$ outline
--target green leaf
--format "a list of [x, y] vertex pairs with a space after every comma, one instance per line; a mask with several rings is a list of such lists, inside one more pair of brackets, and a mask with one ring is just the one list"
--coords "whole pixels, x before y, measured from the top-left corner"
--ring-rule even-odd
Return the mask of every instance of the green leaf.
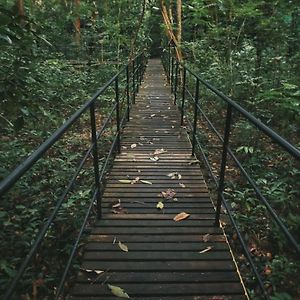
[[161, 209], [165, 208], [164, 207], [164, 203], [161, 201], [159, 201], [156, 206], [156, 208]]
[[12, 41], [9, 36], [0, 34], [0, 42], [4, 43], [5, 41], [5, 44], [10, 44], [11, 46], [12, 42]]
[[124, 298], [128, 299], [130, 298], [128, 294], [121, 288], [120, 287], [108, 284], [109, 289], [111, 290], [112, 294], [120, 298]]
[[121, 183], [129, 184], [133, 181], [125, 179], [120, 179], [122, 180], [117, 180]]

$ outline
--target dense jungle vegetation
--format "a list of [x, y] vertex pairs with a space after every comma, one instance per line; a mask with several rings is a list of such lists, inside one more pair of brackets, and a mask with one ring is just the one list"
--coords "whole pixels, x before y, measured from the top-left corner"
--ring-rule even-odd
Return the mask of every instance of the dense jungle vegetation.
[[[300, 8], [297, 0], [185, 0], [142, 0], [69, 0], [1, 0], [0, 8], [0, 181], [4, 178], [49, 136], [122, 66], [139, 51], [144, 50], [151, 56], [158, 56], [166, 52], [168, 42], [173, 36], [177, 41], [182, 60], [206, 80], [210, 82], [296, 146], [300, 147]], [[17, 271], [41, 227], [54, 207], [76, 165], [90, 143], [89, 118], [88, 114], [41, 160], [1, 199], [0, 210], [1, 237], [0, 274], [0, 294], [4, 292]], [[259, 203], [253, 192], [231, 161], [227, 171], [226, 194], [272, 300], [300, 299], [299, 278], [300, 266], [284, 237], [270, 220], [264, 206]], [[295, 237], [300, 237], [300, 176], [299, 163], [255, 129], [244, 119], [235, 114], [231, 147], [262, 190], [272, 206]], [[83, 218], [93, 182], [92, 168], [87, 168], [80, 175], [78, 185], [67, 200], [21, 281], [19, 299], [52, 299], [64, 263], [67, 259], [74, 239]], [[201, 105], [223, 134], [225, 108], [223, 103], [207, 91], [201, 90]], [[224, 223], [249, 291], [254, 300], [257, 287], [237, 242], [236, 234], [224, 218]], [[204, 120], [198, 120], [202, 129], [198, 137], [207, 147], [207, 151], [217, 176], [220, 166], [220, 145], [206, 127]], [[98, 110], [97, 123], [101, 124], [113, 105], [113, 96], [108, 92], [101, 100]], [[109, 129], [102, 144], [104, 154], [111, 141]], [[73, 263], [74, 273], [78, 268], [78, 260]]]

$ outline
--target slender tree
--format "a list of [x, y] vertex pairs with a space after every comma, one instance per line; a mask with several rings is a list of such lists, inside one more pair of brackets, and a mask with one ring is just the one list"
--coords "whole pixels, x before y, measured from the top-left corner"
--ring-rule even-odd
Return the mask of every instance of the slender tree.
[[74, 5], [75, 19], [74, 24], [75, 30], [75, 34], [74, 39], [75, 37], [75, 43], [78, 45], [80, 45], [80, 37], [81, 33], [80, 29], [81, 25], [80, 16], [80, 0], [74, 0]]

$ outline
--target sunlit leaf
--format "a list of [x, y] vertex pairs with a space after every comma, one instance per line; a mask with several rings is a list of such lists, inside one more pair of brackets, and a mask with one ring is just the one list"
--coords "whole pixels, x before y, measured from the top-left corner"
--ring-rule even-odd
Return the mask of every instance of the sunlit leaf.
[[140, 180], [140, 182], [143, 182], [141, 183], [152, 185], [152, 182], [145, 180]]
[[179, 181], [182, 177], [182, 175], [177, 172], [171, 172], [173, 173], [168, 173], [170, 174], [166, 175], [172, 179], [179, 179]]
[[120, 287], [108, 284], [109, 289], [110, 289], [112, 294], [120, 298], [125, 298], [129, 299], [130, 298], [128, 294], [121, 288]]
[[81, 269], [84, 271], [90, 273], [96, 273], [98, 275], [103, 273], [105, 272], [101, 270], [97, 270], [85, 269]]
[[119, 248], [123, 251], [126, 252], [128, 252], [128, 248], [127, 245], [123, 244], [120, 240], [118, 243]]
[[156, 149], [153, 154], [153, 155], [157, 155], [162, 154], [168, 152], [162, 148], [160, 149]]
[[119, 208], [121, 206], [121, 202], [119, 198], [118, 201], [114, 203], [112, 203], [112, 208]]
[[214, 247], [211, 246], [209, 246], [207, 247], [201, 251], [198, 252], [201, 254], [209, 251]]
[[131, 184], [132, 180], [124, 179], [120, 179], [122, 180], [117, 180], [121, 183]]
[[157, 156], [153, 156], [155, 157], [150, 157], [150, 160], [154, 161], [158, 161], [159, 159], [159, 157]]
[[161, 209], [165, 208], [164, 207], [164, 203], [160, 201], [159, 201], [156, 206], [156, 208]]
[[172, 219], [176, 222], [177, 222], [185, 219], [189, 217], [190, 215], [190, 214], [183, 212], [182, 212], [178, 214]]
[[138, 177], [134, 178], [136, 179], [131, 180], [131, 184], [134, 184], [139, 182], [140, 178]]

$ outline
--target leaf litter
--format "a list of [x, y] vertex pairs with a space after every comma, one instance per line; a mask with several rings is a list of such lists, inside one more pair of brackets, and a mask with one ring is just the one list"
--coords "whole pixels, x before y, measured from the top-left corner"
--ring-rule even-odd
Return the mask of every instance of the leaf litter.
[[109, 288], [112, 294], [120, 298], [123, 298], [130, 299], [129, 295], [124, 291], [121, 287], [108, 284], [108, 288]]
[[211, 246], [209, 246], [207, 247], [201, 251], [199, 251], [200, 254], [205, 253], [213, 249], [213, 247]]
[[166, 191], [162, 191], [161, 193], [162, 197], [168, 200], [173, 199], [176, 194], [175, 190], [171, 189], [167, 189]]
[[171, 172], [173, 173], [168, 173], [170, 174], [166, 175], [172, 179], [176, 179], [180, 180], [182, 177], [182, 175], [177, 172]]
[[156, 206], [156, 208], [162, 210], [164, 207], [164, 203], [161, 201], [159, 201]]
[[128, 246], [120, 241], [119, 240], [118, 245], [119, 247], [122, 251], [127, 252], [128, 252]]
[[172, 219], [176, 222], [186, 219], [191, 215], [185, 212], [182, 212], [178, 214]]
[[207, 235], [206, 233], [203, 237], [203, 242], [208, 242], [210, 239], [210, 234], [208, 233]]

